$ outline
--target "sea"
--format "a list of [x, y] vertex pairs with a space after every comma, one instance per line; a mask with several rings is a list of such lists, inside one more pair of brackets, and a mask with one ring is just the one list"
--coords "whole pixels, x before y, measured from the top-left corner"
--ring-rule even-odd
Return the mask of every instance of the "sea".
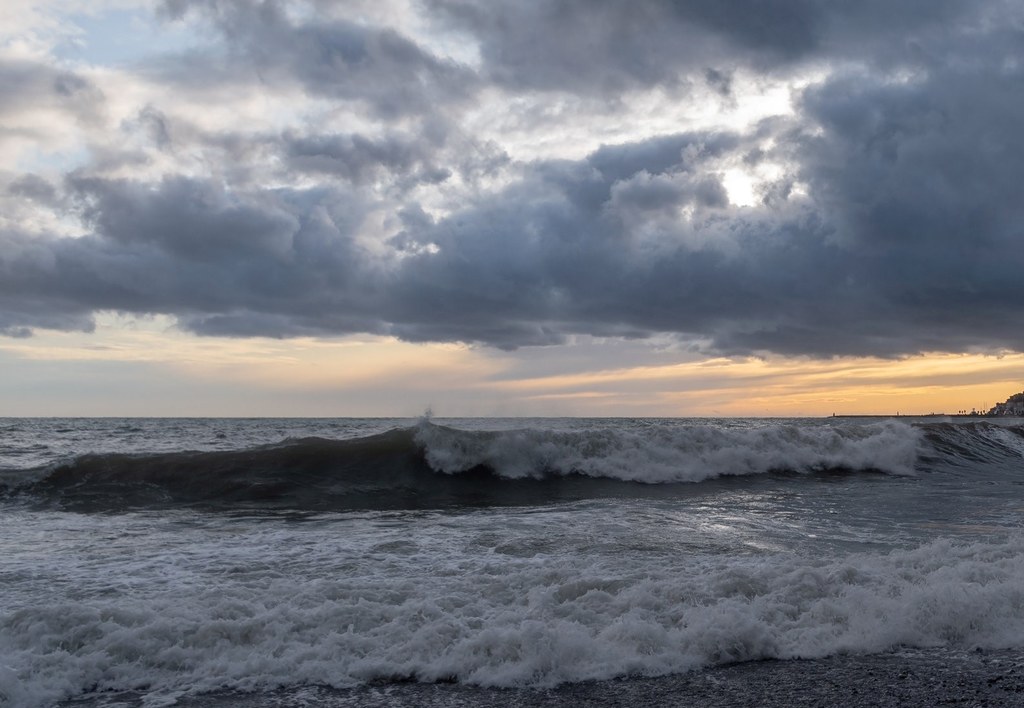
[[949, 691], [973, 691], [978, 705], [1024, 705], [1024, 420], [1011, 418], [565, 419], [420, 419], [0, 418], [0, 706], [34, 707], [438, 705], [853, 705], [857, 687], [874, 680], [883, 687], [861, 704], [873, 705], [915, 680], [923, 692], [952, 676]]

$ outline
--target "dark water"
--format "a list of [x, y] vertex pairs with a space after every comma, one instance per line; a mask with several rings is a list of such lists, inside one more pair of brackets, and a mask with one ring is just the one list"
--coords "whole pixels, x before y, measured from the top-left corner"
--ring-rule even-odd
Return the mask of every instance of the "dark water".
[[926, 652], [923, 656], [974, 657], [976, 649], [1012, 658], [1024, 648], [1024, 429], [1020, 421], [710, 420], [229, 420], [5, 419], [0, 428], [0, 702], [37, 707], [75, 698], [92, 705], [117, 704], [271, 705], [316, 695], [323, 706], [363, 700], [386, 687], [396, 701], [429, 694], [450, 705], [544, 694], [594, 698], [594, 681], [655, 676], [690, 695], [725, 666], [773, 660], [793, 676], [820, 661]]
[[[0, 483], [6, 498], [84, 512], [189, 506], [226, 509], [234, 507], [305, 510], [414, 509], [465, 505], [488, 506], [533, 504], [614, 494], [627, 496], [647, 494], [637, 485], [675, 485], [661, 496], [687, 493], [686, 485], [725, 477], [763, 474], [875, 472], [907, 475], [913, 473], [918, 440], [910, 429], [876, 426], [733, 425], [727, 428], [709, 424], [683, 426], [632, 421], [575, 429], [528, 428], [497, 431], [469, 431], [422, 421], [415, 426], [344, 439], [308, 437], [237, 449], [195, 450], [187, 438], [178, 442], [187, 448], [150, 452], [120, 451], [67, 454], [27, 468], [7, 469]], [[46, 442], [21, 446], [34, 457], [45, 459]], [[123, 424], [117, 432], [143, 433], [142, 427]], [[967, 454], [955, 449], [951, 458]], [[1015, 428], [998, 429], [1019, 435]], [[213, 439], [226, 440], [221, 432]]]

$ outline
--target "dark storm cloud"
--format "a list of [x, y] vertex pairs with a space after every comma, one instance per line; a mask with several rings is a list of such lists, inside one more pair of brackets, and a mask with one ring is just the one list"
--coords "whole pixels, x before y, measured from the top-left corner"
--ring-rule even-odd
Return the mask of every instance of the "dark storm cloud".
[[333, 99], [365, 102], [379, 118], [396, 119], [409, 114], [430, 114], [471, 94], [477, 82], [474, 72], [452, 61], [438, 58], [393, 29], [363, 25], [352, 21], [312, 18], [303, 22], [290, 19], [281, 3], [270, 0], [164, 0], [164, 15], [177, 19], [193, 11], [208, 19], [223, 37], [223, 52], [208, 51], [163, 62], [160, 73], [182, 85], [229, 84], [242, 79], [279, 86], [298, 85], [311, 94]]
[[[584, 162], [555, 164], [537, 172], [535, 177], [426, 230], [420, 237], [438, 245], [439, 251], [407, 260], [391, 291], [397, 332], [409, 339], [481, 339], [502, 347], [557, 340], [571, 333], [643, 337], [658, 330], [717, 336], [750, 330], [784, 316], [798, 319], [817, 306], [816, 300], [835, 280], [843, 258], [837, 247], [827, 244], [823, 226], [797, 207], [786, 215], [754, 211], [740, 219], [723, 211], [719, 188], [709, 187], [692, 152], [677, 149], [674, 170], [665, 164], [664, 155], [643, 143], [597, 152]], [[676, 145], [727, 143], [727, 137], [694, 135], [674, 137]], [[683, 207], [692, 209], [691, 219], [665, 218], [666, 212]], [[609, 177], [593, 164], [613, 164]]]
[[432, 137], [422, 134], [416, 136], [388, 135], [377, 139], [357, 134], [318, 134], [302, 136], [286, 132], [281, 138], [281, 147], [290, 170], [338, 177], [354, 183], [364, 183], [380, 178], [401, 178], [414, 177], [418, 181], [433, 183], [443, 182], [452, 174], [450, 169], [437, 165], [433, 161], [443, 142], [443, 136]]
[[0, 335], [19, 337], [30, 336], [32, 328], [91, 331], [94, 301], [75, 302], [64, 297], [59, 292], [55, 278], [60, 277], [62, 269], [55, 252], [68, 243], [54, 240], [43, 240], [21, 231], [0, 231]]
[[[26, 319], [10, 326], [36, 325], [26, 304], [40, 298], [69, 307], [176, 314], [184, 326], [205, 334], [280, 336], [361, 331], [393, 333], [410, 340], [474, 340], [505, 348], [554, 343], [575, 332], [636, 337], [659, 331], [699, 332], [721, 322], [755, 320], [761, 311], [782, 306], [792, 313], [800, 293], [820, 291], [829, 275], [819, 264], [789, 291], [779, 286], [790, 279], [782, 269], [764, 268], [792, 245], [761, 245], [760, 223], [739, 223], [726, 217], [698, 167], [731, 139], [714, 134], [691, 134], [653, 141], [674, 146], [674, 165], [646, 142], [601, 150], [579, 163], [560, 162], [540, 166], [532, 176], [438, 223], [412, 212], [404, 220], [413, 230], [400, 235], [404, 257], [383, 265], [357, 245], [358, 204], [338, 192], [269, 191], [239, 196], [208, 182], [179, 179], [144, 185], [121, 180], [77, 179], [69, 184], [95, 233], [79, 239], [23, 239], [4, 250], [5, 294]], [[694, 209], [694, 224], [680, 226], [677, 219], [663, 219], [667, 210], [686, 206]], [[659, 230], [657, 240], [648, 240], [648, 229]], [[31, 257], [10, 257], [31, 247]], [[775, 290], [770, 302], [760, 291]]]
[[[890, 354], [971, 346], [1024, 347], [1017, 313], [1024, 302], [1024, 252], [1019, 201], [1008, 198], [1021, 179], [1018, 157], [1023, 145], [1011, 116], [984, 122], [968, 110], [988, 96], [1005, 110], [1012, 75], [992, 79], [991, 93], [972, 75], [937, 74], [912, 86], [846, 78], [809, 94], [805, 102], [824, 132], [808, 136], [797, 130], [784, 148], [800, 155], [814, 198], [738, 212], [724, 208], [721, 187], [705, 167], [725, 154], [745, 152], [744, 139], [734, 134], [690, 133], [600, 149], [584, 160], [537, 163], [528, 177], [438, 222], [415, 210], [405, 212], [406, 231], [394, 240], [405, 256], [384, 264], [358, 246], [360, 201], [345, 192], [270, 190], [238, 195], [206, 181], [175, 179], [152, 185], [90, 178], [68, 183], [95, 232], [81, 239], [15, 239], [4, 247], [5, 296], [14, 302], [5, 329], [56, 324], [37, 317], [43, 302], [76, 317], [92, 309], [175, 313], [185, 327], [204, 334], [281, 336], [354, 332], [392, 333], [407, 339], [477, 341], [501, 347], [557, 343], [573, 333], [636, 337], [665, 331], [709, 339], [717, 350], [734, 353], [764, 350], [808, 354]], [[990, 154], [977, 150], [979, 137], [993, 142]]]
[[848, 276], [857, 288], [874, 297], [882, 307], [870, 317], [893, 330], [904, 329], [895, 339], [913, 341], [918, 348], [966, 346], [971, 340], [1020, 349], [1024, 340], [1020, 316], [1024, 300], [1024, 213], [1019, 186], [1024, 180], [1024, 136], [1019, 128], [1024, 117], [1024, 70], [1014, 58], [1024, 38], [1019, 30], [997, 30], [958, 46], [906, 82], [881, 82], [865, 74], [840, 77], [805, 94], [803, 106], [807, 118], [822, 128], [821, 135], [797, 138], [796, 148], [803, 179], [811, 185], [819, 207], [836, 228], [834, 238], [853, 258]]
[[258, 201], [238, 198], [227, 194], [218, 185], [179, 178], [166, 180], [156, 188], [131, 182], [94, 179], [73, 179], [71, 183], [77, 195], [84, 198], [83, 216], [88, 224], [110, 241], [128, 246], [151, 246], [185, 261], [204, 262], [226, 261], [241, 253], [275, 254], [286, 255], [291, 249], [293, 236], [297, 228], [296, 219], [275, 204], [272, 194]]
[[[283, 190], [243, 195], [228, 192], [214, 182], [175, 178], [153, 185], [120, 180], [72, 180], [70, 190], [95, 232], [79, 238], [47, 238], [21, 233], [5, 233], [0, 240], [0, 287], [7, 317], [0, 324], [7, 328], [28, 327], [89, 328], [88, 314], [96, 310], [175, 313], [199, 330], [212, 330], [209, 322], [225, 323], [220, 330], [233, 334], [291, 335], [311, 329], [302, 319], [317, 321], [316, 331], [366, 331], [375, 325], [345, 312], [361, 306], [361, 294], [352, 292], [361, 281], [374, 282], [373, 263], [356, 248], [351, 236], [359, 226], [361, 205], [341, 192]], [[65, 312], [71, 315], [63, 326], [59, 319]]]
[[[718, 352], [891, 356], [929, 350], [1024, 349], [1024, 131], [1024, 69], [1020, 18], [1001, 4], [768, 2], [530, 3], [435, 2], [436, 21], [472, 34], [481, 43], [480, 79], [390, 30], [340, 21], [301, 23], [272, 2], [167, 2], [171, 14], [196, 8], [225, 41], [223, 81], [250, 65], [274, 82], [296, 84], [324, 98], [368, 102], [381, 124], [373, 136], [339, 125], [318, 129], [303, 124], [276, 134], [190, 133], [154, 108], [140, 114], [137, 125], [160, 150], [216, 149], [226, 163], [216, 177], [115, 178], [80, 169], [58, 185], [28, 176], [8, 182], [7, 195], [80, 217], [87, 235], [72, 240], [6, 227], [0, 234], [0, 332], [21, 337], [31, 328], [86, 329], [95, 310], [173, 314], [184, 328], [207, 335], [284, 336], [372, 332], [418, 341], [469, 341], [505, 348], [558, 343], [577, 333], [628, 338], [669, 332]], [[500, 150], [457, 131], [458, 117], [441, 116], [434, 103], [467, 96], [486, 79], [513, 90], [611, 91], [695, 79], [729, 95], [732, 68], [829, 67], [830, 74], [800, 94], [795, 116], [768, 120], [747, 132], [708, 130], [654, 136], [600, 148], [579, 160], [545, 159], [514, 165], [515, 180], [476, 190], [473, 172], [509, 162]], [[723, 174], [730, 165], [774, 163], [787, 172], [763, 190], [761, 205], [741, 209], [729, 204]], [[415, 189], [432, 183], [444, 209], [427, 203]], [[21, 82], [10, 93], [31, 96], [37, 83]], [[285, 187], [298, 175], [320, 186]]]
[[640, 3], [606, 0], [430, 0], [439, 21], [461, 30], [479, 44], [485, 74], [490, 80], [512, 88], [614, 93], [633, 88], [684, 83], [692, 73], [709, 78], [721, 89], [727, 70], [740, 66], [762, 71], [797, 67], [801, 63], [856, 57], [882, 63], [905, 57], [909, 44], [917, 35], [928, 36], [972, 10], [970, 4], [950, 0], [931, 0], [840, 2], [829, 0], [648, 0]]

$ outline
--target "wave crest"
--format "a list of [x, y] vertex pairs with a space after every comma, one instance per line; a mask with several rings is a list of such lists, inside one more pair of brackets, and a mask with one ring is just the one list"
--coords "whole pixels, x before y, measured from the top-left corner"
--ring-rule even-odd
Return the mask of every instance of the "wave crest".
[[469, 432], [423, 422], [416, 428], [416, 441], [423, 446], [426, 462], [437, 471], [454, 474], [484, 466], [503, 478], [520, 479], [572, 474], [648, 483], [699, 482], [710, 478], [779, 472], [810, 472], [831, 470], [876, 471], [905, 475], [913, 473], [921, 435], [912, 427], [895, 421], [856, 427], [804, 426], [789, 424], [766, 424], [755, 427], [726, 427], [719, 425], [666, 426], [662, 425], [566, 431], [527, 429], [503, 432]]
[[382, 510], [530, 504], [641, 492], [623, 483], [667, 484], [700, 482], [716, 478], [779, 472], [873, 471], [900, 475], [913, 474], [921, 439], [920, 430], [896, 421], [851, 427], [824, 424], [734, 423], [699, 425], [683, 422], [626, 421], [573, 430], [531, 428], [503, 431], [465, 431], [422, 420], [413, 427], [355, 439], [302, 438], [243, 450], [138, 454], [88, 454], [47, 469], [5, 471], [0, 477], [0, 495], [82, 511], [187, 506], [276, 510]]

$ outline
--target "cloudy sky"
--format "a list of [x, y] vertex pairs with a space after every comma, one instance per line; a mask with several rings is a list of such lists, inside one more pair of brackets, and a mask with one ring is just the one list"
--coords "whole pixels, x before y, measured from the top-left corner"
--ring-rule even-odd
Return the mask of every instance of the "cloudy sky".
[[0, 415], [416, 415], [429, 405], [440, 415], [769, 415], [953, 411], [991, 405], [1024, 386], [1024, 6], [1012, 0], [115, 0], [3, 0], [0, 32]]

